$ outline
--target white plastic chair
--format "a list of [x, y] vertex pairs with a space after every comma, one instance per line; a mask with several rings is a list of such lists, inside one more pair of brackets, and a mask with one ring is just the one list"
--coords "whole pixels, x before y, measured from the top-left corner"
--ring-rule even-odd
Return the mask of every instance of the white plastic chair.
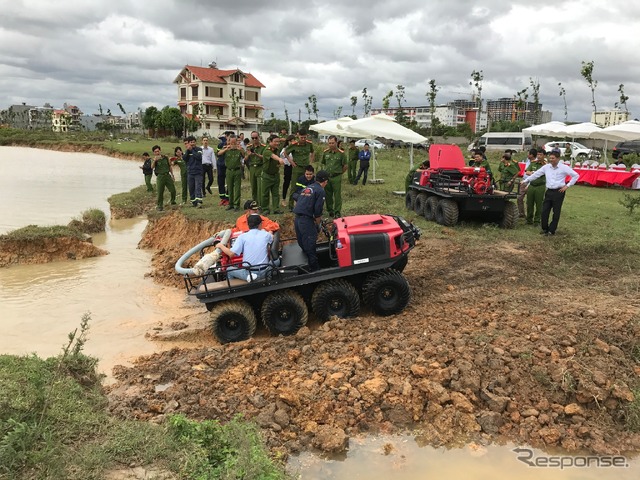
[[575, 168], [581, 168], [581, 164], [582, 166], [581, 162], [576, 162], [574, 165]]
[[606, 170], [607, 168], [607, 164], [605, 163], [600, 163], [598, 166], [598, 168], [602, 170]]

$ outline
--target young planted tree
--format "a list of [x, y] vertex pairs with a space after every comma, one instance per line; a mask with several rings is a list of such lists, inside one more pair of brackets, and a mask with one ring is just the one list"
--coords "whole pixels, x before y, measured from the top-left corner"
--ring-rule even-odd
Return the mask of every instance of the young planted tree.
[[382, 99], [382, 109], [384, 110], [388, 110], [390, 105], [390, 100], [393, 95], [393, 90], [390, 90]]
[[527, 91], [528, 87], [526, 87], [520, 91], [516, 92], [516, 110], [515, 121], [522, 119], [521, 115], [525, 110], [526, 104], [527, 98], [528, 100], [528, 95]]
[[337, 119], [341, 117], [343, 108], [342, 106], [339, 106], [333, 113], [335, 119]]
[[[316, 121], [317, 124], [318, 120], [318, 115], [319, 111], [317, 105], [317, 98], [315, 94], [310, 95], [308, 98], [310, 106], [310, 111], [314, 114]], [[309, 111], [309, 107], [307, 107], [308, 109]]]
[[354, 95], [355, 96], [351, 96], [350, 99], [352, 110], [352, 117], [355, 117], [355, 109], [357, 104], [358, 98], [358, 97]]
[[618, 90], [618, 91], [620, 95], [619, 100], [620, 101], [615, 103], [615, 107], [624, 106], [625, 110], [625, 112], [628, 112], [627, 100], [630, 98], [624, 94], [624, 84], [620, 84]]
[[367, 94], [367, 89], [366, 87], [362, 89], [363, 106], [364, 116], [366, 117], [368, 116], [371, 109], [372, 101], [372, 96]]
[[126, 112], [124, 108], [121, 103], [118, 102], [117, 105], [122, 113], [125, 115], [126, 115]]
[[475, 87], [477, 92], [477, 98], [478, 112], [476, 120], [476, 125], [475, 131], [478, 132], [479, 128], [480, 120], [482, 109], [482, 102], [483, 74], [483, 70], [477, 71], [473, 70], [471, 74], [471, 80], [469, 84]]
[[407, 121], [407, 117], [404, 111], [403, 105], [406, 101], [404, 96], [405, 88], [403, 85], [400, 84], [396, 86], [396, 92], [395, 96], [398, 103], [398, 109], [395, 116], [398, 123], [402, 125], [406, 125]]
[[561, 82], [558, 83], [559, 89], [559, 96], [563, 97], [564, 107], [564, 119], [566, 123], [568, 119], [568, 111], [566, 97], [566, 91], [564, 87], [562, 86]]
[[430, 120], [430, 137], [433, 137], [436, 106], [436, 99], [439, 88], [436, 84], [436, 80], [432, 78], [429, 82], [429, 90], [426, 95], [429, 101], [430, 113], [431, 122]]
[[539, 94], [540, 88], [540, 84], [538, 78], [534, 81], [530, 76], [530, 85], [532, 90], [532, 94], [534, 105], [533, 120], [534, 124], [538, 124], [540, 117], [540, 109], [541, 111]]
[[597, 111], [595, 99], [595, 88], [597, 87], [598, 81], [593, 79], [594, 61], [586, 62], [582, 61], [581, 75], [587, 82], [591, 91], [592, 97], [592, 105], [595, 113]]

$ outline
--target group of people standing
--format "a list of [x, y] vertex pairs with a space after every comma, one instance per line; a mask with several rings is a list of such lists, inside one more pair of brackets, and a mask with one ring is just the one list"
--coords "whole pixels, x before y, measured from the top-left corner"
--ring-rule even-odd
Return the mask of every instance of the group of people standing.
[[[561, 211], [567, 189], [577, 182], [579, 174], [563, 162], [559, 150], [552, 150], [547, 157], [547, 152], [543, 149], [532, 148], [528, 152], [522, 173], [519, 163], [512, 158], [514, 151], [508, 150], [502, 154], [499, 169], [501, 175], [499, 186], [501, 190], [511, 192], [517, 179], [522, 176], [518, 189], [517, 203], [520, 217], [525, 218], [527, 224], [541, 227], [541, 234], [551, 236], [556, 234]], [[491, 171], [483, 151], [477, 150], [474, 154], [475, 164], [479, 166], [485, 166], [491, 175]]]

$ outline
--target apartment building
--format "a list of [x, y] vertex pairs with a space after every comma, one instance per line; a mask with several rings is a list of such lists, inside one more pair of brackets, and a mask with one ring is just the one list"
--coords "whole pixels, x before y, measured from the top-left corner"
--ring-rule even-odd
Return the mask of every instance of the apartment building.
[[602, 127], [606, 127], [619, 124], [624, 122], [630, 120], [630, 112], [615, 109], [613, 110], [608, 110], [604, 111], [592, 112], [591, 117], [591, 122], [596, 124]]

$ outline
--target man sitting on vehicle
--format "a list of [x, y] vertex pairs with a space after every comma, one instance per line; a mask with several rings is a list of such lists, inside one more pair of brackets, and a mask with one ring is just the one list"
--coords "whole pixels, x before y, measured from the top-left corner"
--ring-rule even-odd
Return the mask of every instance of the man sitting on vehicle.
[[[255, 200], [247, 200], [244, 204], [245, 213], [237, 218], [233, 232], [245, 232], [249, 231], [248, 218], [252, 215], [259, 215], [259, 210], [260, 208]], [[269, 219], [268, 217], [260, 215], [262, 222], [262, 228], [267, 231], [273, 234], [280, 228], [278, 223]]]
[[251, 214], [248, 218], [249, 231], [242, 234], [236, 238], [234, 245], [230, 248], [219, 243], [217, 246], [221, 251], [232, 259], [236, 256], [243, 255], [243, 268], [235, 267], [229, 267], [227, 274], [228, 279], [236, 278], [242, 280], [251, 281], [264, 278], [268, 270], [274, 263], [270, 261], [268, 252], [269, 246], [273, 241], [272, 234], [262, 229], [262, 217], [257, 214]]

